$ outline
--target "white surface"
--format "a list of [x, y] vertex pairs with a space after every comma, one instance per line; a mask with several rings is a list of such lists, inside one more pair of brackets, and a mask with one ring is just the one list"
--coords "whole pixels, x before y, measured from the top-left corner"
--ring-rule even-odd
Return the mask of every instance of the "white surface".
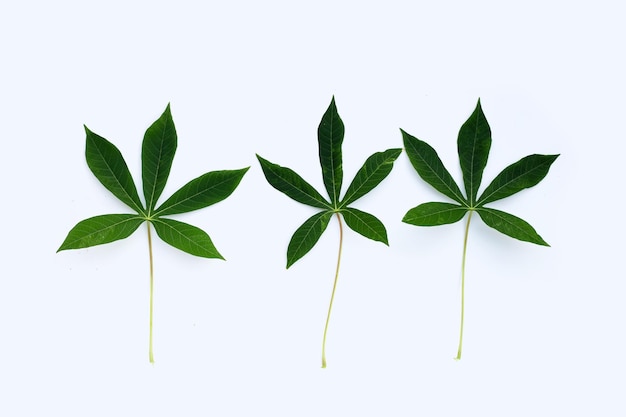
[[[33, 1], [4, 5], [0, 14], [2, 157], [3, 272], [0, 276], [0, 416], [133, 416], [348, 416], [486, 416], [625, 415], [624, 323], [626, 318], [622, 206], [625, 102], [623, 7], [617, 2], [437, 2], [280, 2], [103, 2]], [[321, 338], [335, 264], [338, 226], [333, 221], [315, 249], [287, 271], [284, 251], [292, 232], [314, 211], [287, 198], [267, 185], [254, 154], [293, 168], [319, 189], [323, 189], [317, 156], [316, 127], [333, 94], [346, 127], [344, 146], [345, 187], [369, 154], [402, 145], [399, 127], [432, 144], [460, 183], [455, 136], [480, 97], [494, 136], [483, 187], [504, 167], [530, 153], [561, 153], [544, 182], [494, 206], [527, 219], [553, 247], [543, 248], [511, 239], [473, 221], [468, 248], [466, 334], [463, 360], [455, 362], [463, 223], [434, 228], [415, 228], [400, 222], [407, 209], [439, 197], [418, 178], [403, 154], [388, 179], [354, 206], [377, 215], [388, 227], [390, 248], [347, 231], [341, 275], [327, 345], [329, 369], [320, 369]], [[82, 219], [99, 214], [129, 211], [99, 184], [84, 163], [84, 125], [118, 145], [136, 179], [140, 178], [140, 145], [144, 132], [170, 101], [180, 143], [164, 198], [193, 177], [210, 170], [252, 167], [232, 197], [212, 207], [177, 218], [205, 229], [228, 261], [196, 259], [158, 241], [155, 245], [155, 366], [148, 364], [148, 262], [145, 226], [125, 241], [79, 251], [54, 253], [71, 227]]]

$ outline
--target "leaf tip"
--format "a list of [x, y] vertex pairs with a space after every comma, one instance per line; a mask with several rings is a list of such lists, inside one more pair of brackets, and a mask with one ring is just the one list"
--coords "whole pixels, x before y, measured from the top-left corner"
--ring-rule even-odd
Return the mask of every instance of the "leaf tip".
[[333, 95], [331, 99], [331, 104], [330, 102], [329, 109], [331, 109], [335, 111], [333, 112], [337, 112], [337, 110], [335, 96]]

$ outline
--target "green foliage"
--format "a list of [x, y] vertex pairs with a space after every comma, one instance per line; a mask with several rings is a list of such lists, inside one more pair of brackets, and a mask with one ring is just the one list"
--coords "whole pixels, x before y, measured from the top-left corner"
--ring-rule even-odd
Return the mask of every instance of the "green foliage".
[[391, 149], [371, 155], [357, 173], [348, 187], [342, 200], [340, 196], [343, 180], [342, 153], [342, 144], [345, 130], [333, 97], [327, 110], [324, 114], [318, 129], [319, 156], [323, 180], [328, 199], [322, 196], [317, 190], [291, 169], [275, 164], [257, 155], [260, 164], [267, 180], [272, 186], [294, 200], [321, 210], [303, 223], [294, 233], [289, 243], [287, 251], [287, 269], [312, 249], [326, 229], [332, 216], [336, 216], [339, 223], [340, 239], [335, 277], [322, 344], [322, 367], [326, 367], [325, 348], [326, 336], [338, 277], [343, 237], [342, 216], [349, 228], [365, 237], [388, 245], [387, 232], [382, 222], [371, 214], [356, 209], [349, 206], [371, 191], [387, 177], [393, 167], [393, 163], [401, 153], [402, 149]]
[[224, 259], [215, 247], [207, 233], [197, 227], [162, 216], [189, 212], [203, 208], [223, 200], [232, 194], [249, 168], [209, 172], [189, 182], [158, 207], [157, 202], [165, 187], [177, 147], [177, 135], [168, 103], [163, 115], [146, 130], [142, 146], [142, 176], [145, 205], [141, 202], [135, 184], [122, 155], [115, 145], [86, 128], [86, 158], [88, 166], [96, 177], [110, 192], [136, 212], [135, 214], [109, 214], [97, 216], [82, 221], [71, 229], [58, 251], [84, 248], [108, 243], [128, 237], [143, 223], [147, 222], [150, 268], [150, 325], [149, 356], [150, 362], [154, 362], [152, 345], [153, 303], [153, 263], [150, 224], [154, 226], [158, 236], [166, 243], [180, 250], [199, 257]]
[[419, 226], [434, 226], [454, 223], [461, 220], [468, 213], [463, 250], [461, 304], [461, 326], [459, 347], [456, 359], [461, 359], [463, 332], [464, 308], [465, 259], [469, 226], [472, 213], [476, 211], [486, 225], [510, 237], [540, 245], [549, 246], [530, 224], [514, 215], [484, 206], [489, 203], [508, 197], [524, 189], [536, 186], [547, 174], [550, 167], [559, 155], [530, 155], [504, 169], [487, 187], [478, 198], [478, 192], [491, 147], [491, 131], [482, 109], [479, 100], [475, 110], [459, 131], [457, 146], [465, 191], [464, 195], [433, 148], [425, 142], [420, 140], [401, 130], [406, 151], [411, 163], [421, 178], [442, 194], [455, 202], [430, 202], [421, 204], [409, 210], [403, 218], [403, 222]]
[[401, 153], [401, 149], [389, 149], [383, 152], [378, 152], [369, 157], [360, 169], [346, 191], [343, 200], [339, 199], [343, 179], [342, 156], [342, 145], [344, 134], [344, 125], [339, 115], [333, 98], [319, 125], [318, 133], [319, 156], [323, 180], [329, 199], [325, 198], [300, 176], [292, 170], [273, 163], [257, 155], [259, 161], [267, 181], [276, 189], [297, 202], [324, 210], [307, 220], [292, 236], [287, 255], [287, 269], [311, 250], [325, 229], [333, 213], [340, 213], [350, 228], [368, 238], [388, 244], [386, 231], [382, 223], [374, 216], [348, 206], [372, 190], [390, 173], [394, 162]]
[[152, 223], [155, 227], [158, 235], [168, 244], [193, 255], [209, 258], [223, 258], [217, 251], [206, 233], [188, 224], [163, 218], [161, 216], [183, 213], [203, 208], [227, 198], [235, 190], [248, 168], [234, 170], [209, 172], [191, 181], [182, 187], [160, 206], [155, 209], [157, 201], [165, 187], [170, 171], [177, 145], [177, 136], [169, 105], [161, 116], [148, 128], [145, 134], [142, 147], [142, 174], [145, 205], [140, 201], [135, 184], [124, 159], [117, 147], [104, 138], [92, 132], [86, 126], [86, 158], [89, 168], [100, 182], [120, 200], [136, 211], [136, 214], [113, 214], [97, 216], [80, 222], [71, 230], [58, 251], [83, 248], [107, 243], [128, 237], [145, 221]]
[[510, 214], [484, 207], [488, 203], [510, 196], [526, 188], [530, 188], [538, 183], [546, 176], [551, 165], [559, 155], [530, 155], [507, 167], [495, 178], [478, 198], [477, 197], [484, 169], [486, 165], [491, 144], [491, 131], [478, 100], [477, 108], [460, 129], [458, 140], [458, 152], [466, 193], [465, 197], [433, 148], [425, 142], [420, 140], [401, 130], [406, 151], [410, 161], [421, 178], [437, 190], [458, 203], [424, 203], [409, 210], [403, 219], [403, 222], [419, 226], [433, 226], [457, 222], [463, 218], [466, 212], [476, 210], [487, 225], [513, 238], [541, 245], [549, 246], [527, 222]]

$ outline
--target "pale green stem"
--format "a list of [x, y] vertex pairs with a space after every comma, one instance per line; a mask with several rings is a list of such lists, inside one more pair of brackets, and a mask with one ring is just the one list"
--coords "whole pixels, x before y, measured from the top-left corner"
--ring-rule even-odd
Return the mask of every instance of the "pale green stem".
[[465, 270], [466, 256], [468, 235], [471, 218], [473, 210], [469, 210], [469, 214], [467, 220], [465, 231], [463, 250], [462, 263], [461, 291], [461, 311], [460, 330], [460, 334], [458, 350], [457, 355], [455, 359], [460, 360], [461, 359], [463, 339], [464, 317], [465, 301]]
[[149, 316], [149, 359], [150, 363], [154, 364], [153, 347], [153, 289], [154, 285], [153, 272], [153, 262], [152, 247], [151, 232], [150, 223], [148, 220], [147, 225], [148, 237], [149, 251], [150, 273], [150, 293]]
[[337, 218], [339, 223], [339, 245], [338, 254], [335, 277], [329, 306], [327, 318], [324, 330], [323, 340], [322, 347], [322, 368], [326, 368], [326, 361], [325, 348], [327, 332], [329, 324], [332, 308], [334, 298], [337, 284], [340, 267], [341, 255], [342, 251], [343, 231], [341, 218], [339, 213], [336, 213]]

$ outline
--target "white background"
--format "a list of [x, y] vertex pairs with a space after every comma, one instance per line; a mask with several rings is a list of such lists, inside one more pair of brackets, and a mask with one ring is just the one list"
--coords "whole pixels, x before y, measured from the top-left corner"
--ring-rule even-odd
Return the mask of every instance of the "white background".
[[[624, 130], [626, 82], [624, 10], [619, 1], [527, 1], [351, 2], [331, 1], [131, 2], [60, 2], [4, 3], [0, 15], [0, 71], [2, 267], [0, 278], [0, 415], [7, 416], [349, 416], [487, 416], [626, 415], [625, 298], [623, 195]], [[327, 345], [328, 369], [320, 369], [321, 338], [335, 265], [339, 228], [334, 220], [313, 250], [287, 271], [285, 253], [291, 233], [315, 211], [291, 200], [267, 185], [254, 154], [294, 169], [322, 191], [315, 130], [333, 94], [346, 127], [344, 146], [344, 188], [370, 153], [402, 146], [400, 127], [431, 144], [460, 183], [455, 137], [480, 97], [494, 137], [483, 187], [505, 166], [531, 153], [561, 154], [543, 183], [492, 206], [525, 218], [553, 247], [547, 248], [513, 240], [485, 226], [477, 216], [471, 225], [468, 254], [464, 359], [454, 362], [458, 334], [462, 224], [420, 229], [400, 222], [406, 210], [426, 201], [447, 201], [421, 181], [402, 153], [388, 179], [353, 206], [377, 215], [387, 226], [390, 248], [346, 230], [343, 261]], [[87, 216], [130, 211], [99, 184], [84, 162], [84, 125], [118, 145], [140, 187], [140, 145], [145, 131], [170, 101], [180, 143], [164, 198], [189, 180], [207, 171], [252, 166], [235, 193], [220, 204], [176, 218], [206, 229], [227, 261], [199, 259], [155, 242], [155, 366], [148, 363], [148, 258], [145, 225], [127, 240], [83, 250], [55, 253], [71, 227]]]

